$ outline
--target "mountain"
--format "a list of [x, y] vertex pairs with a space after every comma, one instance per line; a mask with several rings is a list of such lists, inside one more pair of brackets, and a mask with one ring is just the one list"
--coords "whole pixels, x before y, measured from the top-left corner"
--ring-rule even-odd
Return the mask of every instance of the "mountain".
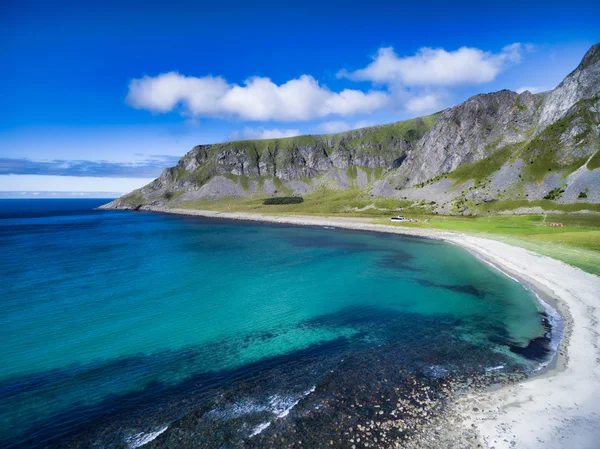
[[370, 127], [336, 134], [302, 136], [282, 139], [250, 140], [197, 146], [180, 159], [176, 166], [164, 170], [160, 177], [148, 185], [108, 204], [106, 208], [138, 208], [144, 205], [175, 206], [192, 200], [230, 197], [307, 195], [318, 189], [351, 189], [363, 194], [431, 204], [431, 210], [440, 213], [480, 213], [498, 201], [528, 202], [545, 199], [558, 203], [600, 203], [600, 44], [596, 44], [586, 54], [577, 68], [552, 91], [536, 94], [526, 91], [520, 94], [507, 90], [475, 96], [456, 106], [432, 115], [386, 125]]

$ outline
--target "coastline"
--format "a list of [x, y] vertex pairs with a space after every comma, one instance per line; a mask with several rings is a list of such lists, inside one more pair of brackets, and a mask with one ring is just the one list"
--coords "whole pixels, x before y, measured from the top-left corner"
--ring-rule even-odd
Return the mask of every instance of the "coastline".
[[355, 218], [263, 215], [257, 214], [179, 209], [145, 206], [140, 210], [171, 214], [308, 226], [329, 227], [398, 234], [443, 240], [460, 246], [534, 291], [560, 312], [565, 325], [564, 336], [552, 363], [524, 382], [481, 393], [473, 393], [460, 398], [456, 405], [456, 411], [461, 417], [465, 426], [476, 430], [487, 447], [502, 448], [559, 448], [564, 447], [595, 448], [600, 437], [600, 353], [599, 348], [600, 324], [600, 278], [558, 261], [502, 242], [451, 232], [370, 223], [367, 219]]

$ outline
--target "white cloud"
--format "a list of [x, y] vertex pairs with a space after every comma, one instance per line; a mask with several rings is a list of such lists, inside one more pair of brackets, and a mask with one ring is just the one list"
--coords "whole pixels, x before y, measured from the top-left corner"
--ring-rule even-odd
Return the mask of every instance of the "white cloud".
[[333, 133], [342, 132], [351, 129], [351, 126], [347, 122], [343, 121], [328, 121], [319, 124], [318, 129], [326, 133]]
[[113, 178], [91, 177], [59, 176], [43, 175], [0, 175], [0, 191], [26, 191], [85, 192], [120, 192], [125, 193], [141, 187], [153, 181], [153, 178]]
[[273, 83], [269, 78], [255, 77], [246, 80], [244, 85], [230, 84], [220, 77], [187, 77], [174, 72], [154, 76], [131, 80], [126, 101], [134, 108], [149, 110], [153, 112], [162, 113], [180, 108], [182, 114], [189, 117], [238, 117], [245, 120], [266, 121], [270, 120], [285, 121], [302, 121], [331, 116], [348, 116], [358, 113], [367, 113], [382, 108], [388, 101], [388, 94], [381, 91], [365, 91], [346, 89], [336, 93], [319, 84], [312, 76], [304, 75], [280, 85]]
[[371, 121], [365, 120], [361, 120], [354, 124], [354, 129], [358, 129], [367, 127], [376, 126], [376, 123]]
[[524, 86], [517, 89], [516, 92], [520, 94], [526, 91], [528, 91], [533, 94], [541, 92], [546, 90], [540, 87], [528, 86]]
[[405, 104], [405, 109], [410, 112], [416, 114], [426, 114], [436, 112], [442, 109], [444, 104], [441, 96], [433, 94], [425, 94], [427, 95], [415, 96], [411, 97]]
[[275, 129], [254, 128], [246, 127], [241, 131], [236, 131], [232, 134], [232, 138], [238, 140], [246, 140], [269, 139], [273, 139], [291, 137], [296, 136], [301, 134], [300, 129], [281, 129], [273, 128]]
[[443, 49], [422, 48], [413, 56], [399, 57], [391, 47], [381, 48], [367, 67], [351, 72], [344, 70], [338, 73], [338, 77], [345, 77], [352, 80], [369, 81], [385, 84], [401, 84], [407, 86], [448, 86], [464, 84], [478, 84], [491, 81], [507, 66], [520, 62], [524, 51], [530, 51], [530, 46], [516, 43], [505, 47], [498, 53], [487, 52], [476, 48], [462, 47], [454, 51], [447, 51]]
[[374, 122], [366, 120], [360, 120], [360, 121], [350, 124], [344, 121], [331, 121], [323, 122], [318, 125], [318, 129], [326, 133], [336, 133], [340, 132], [368, 127], [375, 126]]

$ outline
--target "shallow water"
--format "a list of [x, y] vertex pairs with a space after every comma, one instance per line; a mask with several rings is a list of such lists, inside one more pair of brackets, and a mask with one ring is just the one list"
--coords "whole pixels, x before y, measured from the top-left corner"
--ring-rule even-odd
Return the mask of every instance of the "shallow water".
[[[549, 356], [547, 344], [530, 345], [530, 341], [545, 334], [540, 307], [532, 293], [460, 248], [438, 241], [344, 230], [260, 224], [122, 211], [93, 211], [103, 200], [0, 200], [0, 272], [2, 291], [0, 322], [0, 446], [68, 446], [97, 447], [123, 444], [134, 447], [158, 438], [150, 445], [173, 438], [172, 428], [195, 437], [201, 433], [216, 447], [249, 446], [287, 422], [295, 422], [294, 410], [319, 410], [317, 402], [325, 396], [336, 397], [341, 389], [354, 398], [376, 386], [405, 381], [407, 372], [425, 374], [435, 381], [447, 374], [483, 372], [501, 366], [500, 371], [529, 370]], [[330, 411], [327, 426], [338, 415]]]

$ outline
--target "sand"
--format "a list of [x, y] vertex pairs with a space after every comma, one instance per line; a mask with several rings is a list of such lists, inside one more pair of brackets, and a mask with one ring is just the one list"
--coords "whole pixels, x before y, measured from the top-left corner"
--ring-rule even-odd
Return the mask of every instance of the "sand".
[[599, 449], [600, 443], [600, 278], [559, 261], [497, 241], [458, 233], [369, 223], [369, 219], [331, 217], [283, 216], [145, 207], [144, 210], [168, 213], [230, 219], [269, 222], [296, 225], [322, 226], [410, 235], [444, 240], [467, 249], [508, 274], [523, 280], [551, 298], [565, 320], [566, 332], [560, 347], [557, 366], [520, 384], [506, 386], [494, 391], [473, 394], [462, 398], [457, 405], [457, 411], [461, 416], [464, 425], [477, 430], [484, 446], [489, 448], [548, 449], [556, 448]]

